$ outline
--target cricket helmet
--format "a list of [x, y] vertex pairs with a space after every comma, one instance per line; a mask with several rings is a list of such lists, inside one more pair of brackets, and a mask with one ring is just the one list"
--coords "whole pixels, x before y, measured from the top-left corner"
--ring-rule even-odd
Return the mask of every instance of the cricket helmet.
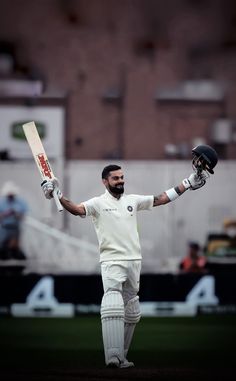
[[218, 161], [218, 156], [216, 152], [213, 148], [208, 145], [198, 145], [192, 149], [193, 163], [192, 161], [193, 166], [196, 171], [202, 173], [200, 172], [206, 171], [212, 174], [214, 174], [213, 168], [215, 167]]

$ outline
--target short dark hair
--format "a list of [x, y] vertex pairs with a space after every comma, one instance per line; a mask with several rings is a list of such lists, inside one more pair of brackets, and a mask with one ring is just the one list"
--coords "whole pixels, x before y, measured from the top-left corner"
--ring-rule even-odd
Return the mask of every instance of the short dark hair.
[[189, 248], [196, 250], [200, 250], [200, 246], [197, 242], [193, 241], [189, 241], [191, 242], [188, 242]]
[[107, 179], [111, 171], [113, 171], [120, 170], [121, 168], [121, 167], [117, 165], [112, 164], [107, 166], [103, 169], [102, 174], [102, 179]]

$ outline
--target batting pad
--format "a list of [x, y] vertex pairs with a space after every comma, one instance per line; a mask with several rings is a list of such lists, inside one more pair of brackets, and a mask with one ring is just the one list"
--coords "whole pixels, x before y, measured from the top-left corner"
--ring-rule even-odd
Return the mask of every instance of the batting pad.
[[141, 315], [139, 301], [139, 297], [137, 296], [129, 300], [125, 307], [125, 322], [128, 323], [133, 323], [135, 324], [139, 322]]
[[122, 362], [124, 361], [124, 304], [122, 296], [120, 292], [116, 291], [110, 291], [104, 294], [101, 305], [101, 313], [102, 329], [104, 350], [105, 356], [105, 360], [106, 364], [109, 364], [110, 359], [115, 356]]
[[124, 356], [126, 357], [132, 340], [136, 324], [139, 322], [141, 315], [139, 301], [139, 297], [137, 296], [130, 300], [129, 300], [125, 308], [125, 316], [124, 337]]

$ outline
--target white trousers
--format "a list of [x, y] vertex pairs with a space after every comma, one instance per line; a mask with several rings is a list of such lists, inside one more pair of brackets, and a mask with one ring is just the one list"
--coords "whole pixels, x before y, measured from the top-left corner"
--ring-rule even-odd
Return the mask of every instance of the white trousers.
[[114, 290], [121, 292], [124, 301], [124, 305], [126, 305], [128, 301], [134, 298], [137, 294], [139, 290], [140, 282], [141, 260], [128, 260], [126, 261], [112, 261], [102, 262], [101, 267], [101, 271], [104, 293]]

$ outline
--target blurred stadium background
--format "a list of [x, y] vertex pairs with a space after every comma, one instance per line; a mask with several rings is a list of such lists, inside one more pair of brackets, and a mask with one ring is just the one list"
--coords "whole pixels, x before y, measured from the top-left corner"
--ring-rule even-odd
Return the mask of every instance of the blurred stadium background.
[[[29, 212], [24, 222], [21, 243], [26, 259], [22, 261], [14, 260], [0, 260], [0, 315], [30, 317], [66, 316], [74, 317], [85, 312], [98, 314], [101, 291], [97, 242], [91, 221], [82, 221], [64, 212], [59, 215], [53, 203], [46, 202], [41, 192], [39, 176], [22, 131], [22, 123], [34, 120], [38, 127], [51, 163], [66, 195], [76, 201], [83, 201], [103, 192], [100, 176], [103, 167], [109, 163], [120, 163], [125, 171], [127, 193], [158, 194], [176, 184], [191, 173], [191, 148], [198, 144], [210, 144], [219, 154], [219, 164], [205, 187], [198, 192], [190, 192], [176, 202], [152, 212], [140, 214], [139, 226], [143, 251], [142, 288], [140, 296], [144, 316], [195, 316], [201, 314], [214, 314], [215, 322], [223, 314], [236, 314], [236, 284], [235, 280], [236, 256], [235, 232], [226, 228], [235, 228], [236, 160], [236, 4], [234, 0], [118, 0], [0, 0], [0, 188], [9, 180], [16, 183], [29, 206]], [[186, 253], [189, 240], [200, 243], [209, 263], [209, 272], [204, 275], [180, 274], [178, 270], [179, 261]], [[8, 347], [15, 348], [14, 335], [8, 335]], [[226, 348], [229, 342], [225, 340], [222, 347]], [[205, 350], [202, 342], [198, 350]], [[89, 288], [85, 295], [80, 291]]]

